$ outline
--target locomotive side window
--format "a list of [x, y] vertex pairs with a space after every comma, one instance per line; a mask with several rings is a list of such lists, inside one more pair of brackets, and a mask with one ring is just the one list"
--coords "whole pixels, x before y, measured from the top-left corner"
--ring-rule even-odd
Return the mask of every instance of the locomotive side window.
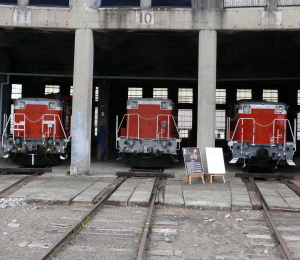
[[51, 109], [56, 109], [56, 102], [49, 102], [48, 106], [50, 110]]
[[226, 104], [226, 89], [216, 89], [216, 104]]
[[25, 109], [25, 102], [24, 101], [20, 101], [19, 103], [18, 101], [19, 109]]
[[280, 105], [281, 106], [276, 106], [275, 111], [276, 114], [282, 114], [284, 110], [284, 107]]
[[139, 108], [138, 107], [138, 102], [136, 101], [131, 101], [130, 104], [130, 108], [135, 109]]
[[246, 99], [252, 99], [252, 90], [250, 89], [237, 89], [237, 100]]
[[135, 98], [142, 98], [143, 93], [143, 89], [141, 88], [130, 87], [129, 89], [128, 87], [128, 99]]
[[166, 88], [153, 88], [153, 98], [168, 99], [168, 89]]
[[237, 115], [237, 105], [230, 105], [228, 116], [232, 118], [235, 118]]
[[278, 90], [276, 89], [264, 89], [263, 92], [263, 100], [271, 102], [278, 102]]
[[168, 102], [162, 102], [161, 105], [161, 109], [168, 109]]
[[193, 103], [193, 89], [191, 88], [179, 88], [178, 93], [178, 103]]
[[245, 113], [250, 114], [251, 112], [251, 106], [249, 105], [243, 105], [243, 113]]

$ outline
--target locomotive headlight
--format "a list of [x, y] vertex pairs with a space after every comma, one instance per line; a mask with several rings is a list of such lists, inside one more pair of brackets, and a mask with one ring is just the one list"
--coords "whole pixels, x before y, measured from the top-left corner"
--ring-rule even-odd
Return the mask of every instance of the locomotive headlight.
[[48, 145], [52, 145], [53, 143], [53, 139], [49, 138], [47, 141]]
[[136, 101], [131, 101], [131, 108], [137, 108], [138, 106], [138, 102]]
[[276, 106], [275, 112], [277, 113], [275, 114], [282, 114], [283, 112], [283, 106]]
[[168, 107], [168, 102], [162, 102], [161, 105], [161, 109], [167, 109]]
[[56, 103], [54, 102], [49, 102], [48, 108], [51, 109], [55, 109], [56, 107]]
[[19, 108], [21, 109], [25, 108], [25, 102], [24, 101], [20, 101], [19, 104]]
[[21, 144], [21, 139], [20, 138], [16, 138], [15, 141], [15, 142], [17, 145]]
[[243, 113], [250, 113], [251, 111], [251, 107], [248, 105], [244, 105], [243, 108]]

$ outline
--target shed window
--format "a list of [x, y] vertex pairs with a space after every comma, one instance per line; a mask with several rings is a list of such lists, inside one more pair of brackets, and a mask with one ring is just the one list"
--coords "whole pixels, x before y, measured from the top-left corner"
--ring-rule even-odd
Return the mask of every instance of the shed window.
[[191, 7], [191, 0], [152, 0], [152, 5], [153, 7], [158, 6], [166, 6], [183, 7]]
[[17, 99], [22, 97], [22, 85], [20, 84], [12, 84], [11, 100], [12, 99]]
[[225, 126], [226, 114], [225, 110], [216, 110], [215, 125], [215, 139], [225, 139]]
[[95, 88], [95, 92], [94, 96], [95, 102], [98, 102], [99, 98], [99, 88], [97, 85]]
[[216, 104], [226, 104], [226, 89], [216, 89]]
[[61, 92], [60, 91], [60, 86], [58, 85], [46, 85], [45, 88], [45, 95], [49, 94], [53, 94]]
[[98, 134], [98, 107], [95, 107], [94, 112], [94, 136], [97, 136]]
[[56, 6], [69, 7], [69, 0], [29, 0], [29, 5], [44, 6]]
[[193, 103], [193, 89], [191, 88], [179, 88], [178, 93], [178, 103]]
[[142, 98], [143, 93], [143, 89], [141, 88], [130, 87], [129, 89], [128, 87], [128, 99], [133, 98]]
[[276, 89], [264, 89], [263, 92], [263, 100], [271, 102], [278, 102], [278, 90]]
[[140, 6], [140, 0], [102, 0], [101, 3], [101, 7], [120, 6]]
[[250, 89], [237, 89], [237, 100], [246, 99], [252, 99], [252, 90]]
[[300, 113], [297, 113], [297, 140], [300, 140]]
[[15, 0], [0, 0], [0, 4], [12, 4], [17, 5], [17, 2], [19, 1]]
[[189, 134], [192, 128], [192, 109], [178, 109], [178, 127], [180, 130], [180, 134], [182, 138], [189, 138]]
[[168, 89], [166, 88], [154, 88], [153, 91], [153, 98], [169, 99], [168, 98]]

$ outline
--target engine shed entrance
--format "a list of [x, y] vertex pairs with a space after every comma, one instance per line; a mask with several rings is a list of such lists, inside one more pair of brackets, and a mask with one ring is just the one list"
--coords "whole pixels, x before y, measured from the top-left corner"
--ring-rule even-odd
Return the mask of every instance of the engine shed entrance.
[[[60, 9], [64, 22], [58, 26], [50, 19], [43, 21], [42, 16], [44, 9], [33, 10], [43, 26], [23, 23], [16, 25], [5, 16], [0, 19], [0, 77], [2, 101], [0, 111], [2, 122], [4, 114], [9, 114], [16, 85], [21, 85], [21, 97], [38, 97], [45, 94], [47, 87], [59, 86], [59, 93], [66, 95], [74, 95], [72, 132], [74, 137], [78, 139], [72, 153], [72, 163], [83, 169], [84, 174], [89, 172], [89, 161], [91, 157], [103, 160], [117, 157], [115, 146], [115, 117], [125, 114], [126, 102], [129, 96], [171, 98], [180, 112], [179, 121], [184, 137], [181, 146], [202, 146], [203, 140], [211, 140], [207, 143], [223, 148], [224, 152], [228, 152], [225, 127], [229, 103], [240, 98], [250, 98], [256, 100], [268, 99], [286, 103], [289, 108], [289, 119], [297, 118], [299, 109], [300, 69], [300, 32], [298, 27], [291, 30], [286, 23], [280, 29], [272, 25], [263, 25], [269, 30], [253, 27], [259, 18], [255, 18], [249, 25], [237, 30], [234, 24], [225, 24], [227, 29], [221, 28], [221, 17], [217, 13], [211, 28], [204, 28], [201, 22], [199, 28], [195, 29], [196, 21], [182, 25], [176, 21], [172, 26], [165, 22], [161, 26], [155, 19], [154, 24], [144, 26], [113, 22], [113, 14], [117, 17], [119, 13], [131, 15], [132, 9], [108, 10], [110, 23], [114, 23], [114, 29], [103, 22], [96, 24], [97, 10], [89, 9], [93, 22], [82, 29], [82, 24], [78, 25], [73, 21], [77, 15], [82, 21], [86, 21], [82, 13], [85, 7], [73, 5], [68, 10]], [[280, 12], [276, 6], [258, 7], [254, 11], [247, 7], [240, 9], [226, 9], [222, 1], [211, 1], [216, 4], [201, 11], [198, 5], [206, 1], [193, 1], [193, 10], [197, 10], [199, 17], [210, 12], [229, 12], [233, 17], [241, 11], [246, 18], [257, 12]], [[150, 9], [156, 17], [169, 10]], [[9, 11], [9, 7], [0, 2], [0, 13]], [[73, 18], [67, 19], [67, 12], [73, 12]], [[191, 10], [177, 10], [182, 15]], [[57, 14], [57, 10], [49, 8], [49, 12]], [[296, 20], [291, 16], [290, 20], [291, 24]], [[79, 129], [78, 125], [84, 125], [84, 129]], [[291, 12], [289, 8], [281, 12]], [[139, 15], [145, 14], [140, 10]], [[106, 12], [100, 9], [101, 14]]]

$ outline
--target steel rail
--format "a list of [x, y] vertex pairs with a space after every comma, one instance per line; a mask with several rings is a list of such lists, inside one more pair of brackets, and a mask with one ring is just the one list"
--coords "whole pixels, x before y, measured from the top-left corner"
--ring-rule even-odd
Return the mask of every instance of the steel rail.
[[300, 189], [296, 184], [292, 183], [289, 181], [283, 179], [279, 180], [286, 185], [299, 196], [300, 196]]
[[266, 221], [269, 226], [270, 227], [275, 239], [278, 243], [277, 246], [283, 258], [287, 260], [294, 260], [291, 253], [281, 235], [277, 229], [272, 217], [269, 211], [265, 201], [259, 189], [256, 184], [254, 179], [252, 177], [248, 177], [251, 182], [253, 186], [253, 187], [257, 193], [259, 199], [261, 203], [263, 210], [263, 212], [266, 218]]
[[103, 198], [98, 202], [79, 220], [60, 237], [48, 248], [48, 250], [38, 257], [37, 260], [47, 260], [54, 259], [55, 256], [59, 253], [63, 246], [64, 246], [70, 241], [79, 233], [81, 228], [85, 225], [85, 223], [95, 216], [100, 209], [104, 206], [107, 200], [118, 188], [127, 178], [128, 177], [124, 177], [116, 184], [109, 190], [107, 192]]
[[156, 197], [158, 185], [159, 183], [159, 179], [158, 177], [155, 181], [154, 188], [150, 205], [149, 211], [146, 222], [143, 232], [141, 241], [136, 259], [138, 260], [142, 260], [146, 259], [146, 257], [145, 250], [147, 246], [149, 230], [150, 230], [152, 222], [152, 218], [154, 210], [154, 205]]
[[0, 198], [5, 198], [7, 197], [27, 184], [36, 178], [41, 174], [40, 172], [36, 172], [33, 174], [25, 177], [19, 181], [13, 184], [7, 188], [1, 191], [0, 192]]

